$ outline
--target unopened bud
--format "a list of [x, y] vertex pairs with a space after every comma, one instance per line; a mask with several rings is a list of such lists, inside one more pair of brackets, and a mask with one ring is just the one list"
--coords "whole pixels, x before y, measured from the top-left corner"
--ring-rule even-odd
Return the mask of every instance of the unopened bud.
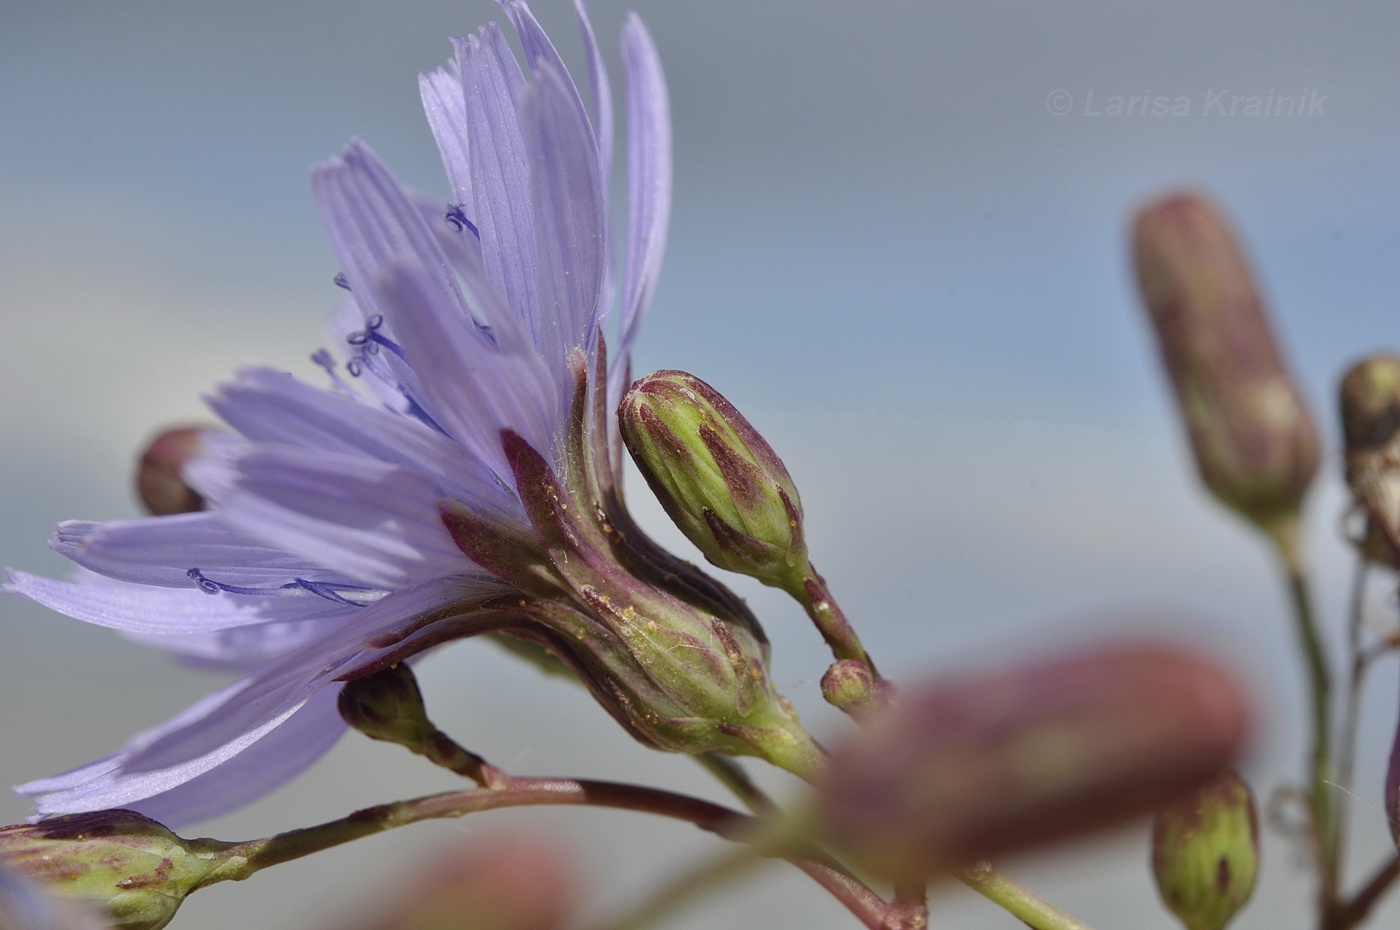
[[809, 571], [799, 495], [784, 465], [765, 440], [726, 399], [701, 379], [680, 371], [658, 371], [634, 383], [622, 402], [619, 417], [623, 438], [635, 462], [672, 520], [711, 563], [789, 591], [800, 591]]
[[1159, 349], [1185, 423], [1202, 481], [1224, 503], [1267, 531], [1294, 517], [1319, 465], [1319, 442], [1312, 420], [1282, 360], [1260, 298], [1240, 248], [1218, 212], [1205, 199], [1189, 194], [1176, 194], [1150, 205], [1138, 216], [1135, 228], [1135, 259], [1140, 290], [1155, 329]]
[[875, 706], [877, 697], [874, 677], [868, 665], [861, 661], [846, 659], [834, 663], [823, 676], [820, 683], [823, 697], [826, 701], [849, 715], [858, 716]]
[[222, 861], [218, 855], [226, 844], [200, 840], [184, 841], [157, 822], [128, 810], [113, 810], [62, 816], [0, 829], [0, 862], [40, 882], [53, 894], [103, 909], [114, 930], [159, 930], [170, 922], [186, 896], [212, 878]]
[[191, 427], [174, 429], [161, 433], [148, 445], [141, 457], [136, 478], [137, 490], [142, 502], [151, 514], [161, 516], [200, 511], [204, 506], [204, 499], [185, 482], [182, 473], [184, 467], [199, 451], [202, 429]]
[[819, 801], [818, 821], [826, 837], [868, 870], [895, 881], [919, 882], [969, 863], [1088, 832], [1151, 811], [1214, 778], [1242, 747], [1249, 715], [1234, 678], [1212, 661], [1171, 648], [1139, 646], [1047, 661], [1001, 673], [905, 692], [902, 703], [869, 718], [858, 736], [834, 753]]
[[413, 673], [407, 665], [402, 663], [345, 683], [339, 698], [338, 707], [342, 718], [348, 725], [373, 739], [399, 744], [417, 753], [422, 753], [426, 742], [436, 729], [428, 719], [422, 696]]
[[1352, 367], [1342, 379], [1339, 395], [1345, 447], [1346, 479], [1356, 504], [1366, 515], [1364, 534], [1358, 544], [1363, 555], [1372, 562], [1400, 569], [1400, 357], [1381, 355], [1363, 360]]
[[1247, 903], [1253, 891], [1258, 869], [1259, 846], [1257, 817], [1251, 791], [1233, 770], [1227, 770], [1211, 783], [1162, 808], [1154, 819], [1152, 835], [1152, 866], [1157, 886], [1164, 902], [1189, 930], [1222, 930]]

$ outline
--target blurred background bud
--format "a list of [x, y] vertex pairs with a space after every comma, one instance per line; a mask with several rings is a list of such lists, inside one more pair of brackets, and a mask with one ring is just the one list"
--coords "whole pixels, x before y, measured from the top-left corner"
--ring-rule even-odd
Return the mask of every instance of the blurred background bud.
[[0, 865], [0, 930], [109, 930], [110, 925], [101, 919], [97, 911], [78, 902], [55, 897], [43, 886]]
[[53, 817], [34, 824], [21, 824], [0, 829], [0, 862], [43, 884], [54, 895], [101, 908], [115, 930], [158, 930], [168, 924], [187, 895], [213, 876], [221, 863], [219, 854], [227, 844], [201, 840], [185, 841], [155, 821], [130, 811], [114, 810]]
[[159, 516], [200, 511], [204, 506], [204, 499], [186, 483], [182, 476], [182, 469], [199, 451], [202, 429], [194, 426], [165, 431], [152, 440], [141, 456], [136, 477], [138, 495], [146, 508], [151, 514]]
[[820, 683], [823, 696], [826, 701], [849, 715], [859, 716], [875, 706], [878, 695], [872, 671], [865, 663], [855, 660], [845, 659], [834, 663], [823, 676]]
[[724, 397], [701, 379], [680, 371], [658, 371], [634, 383], [622, 402], [619, 417], [624, 440], [636, 464], [674, 522], [713, 564], [789, 591], [801, 591], [808, 574], [808, 556], [803, 534], [800, 498], [787, 470], [767, 442]]
[[1212, 660], [1172, 648], [1136, 645], [1044, 661], [1006, 671], [905, 692], [902, 704], [872, 716], [861, 733], [834, 753], [819, 801], [819, 824], [828, 838], [867, 869], [896, 881], [921, 881], [972, 862], [1074, 836], [1150, 812], [1213, 779], [1239, 753], [1251, 716], [1235, 678]]
[[1209, 202], [1192, 194], [1176, 194], [1149, 205], [1136, 217], [1134, 250], [1139, 287], [1154, 327], [1162, 360], [1171, 381], [1203, 482], [1222, 502], [1270, 533], [1294, 517], [1318, 467], [1319, 443], [1313, 422], [1283, 362], [1244, 256], [1221, 216]]
[[435, 858], [387, 891], [388, 901], [373, 910], [378, 914], [370, 922], [350, 924], [352, 930], [559, 930], [564, 926], [578, 899], [578, 883], [570, 861], [553, 841], [516, 834], [477, 839], [469, 848], [443, 848]]
[[1371, 561], [1394, 568], [1400, 568], [1400, 358], [1389, 355], [1377, 355], [1360, 361], [1349, 369], [1340, 383], [1339, 396], [1345, 451], [1345, 477], [1356, 505], [1366, 516], [1364, 532], [1358, 544], [1363, 555]]
[[413, 673], [407, 664], [402, 663], [345, 683], [338, 700], [339, 714], [348, 725], [373, 739], [399, 744], [416, 753], [422, 752], [425, 743], [436, 729], [428, 719], [422, 696]]
[[1249, 786], [1232, 770], [1227, 770], [1211, 783], [1162, 808], [1154, 818], [1152, 836], [1152, 868], [1162, 900], [1189, 930], [1222, 930], [1246, 904], [1253, 892], [1258, 869], [1259, 849], [1257, 814]]

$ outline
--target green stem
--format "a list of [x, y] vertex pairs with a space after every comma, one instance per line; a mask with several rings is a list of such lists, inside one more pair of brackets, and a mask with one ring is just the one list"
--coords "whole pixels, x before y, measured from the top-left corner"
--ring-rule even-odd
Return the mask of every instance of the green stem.
[[960, 873], [958, 877], [967, 886], [1000, 906], [1035, 930], [1090, 930], [1089, 926], [1076, 920], [1048, 903], [984, 861]]
[[736, 760], [718, 753], [709, 752], [691, 756], [695, 761], [727, 788], [754, 814], [765, 814], [776, 810], [777, 806], [751, 779], [748, 774]]
[[1312, 829], [1320, 873], [1319, 911], [1322, 916], [1330, 913], [1338, 901], [1340, 837], [1333, 799], [1334, 776], [1331, 741], [1331, 712], [1332, 686], [1327, 656], [1312, 609], [1308, 581], [1301, 550], [1299, 521], [1294, 514], [1270, 528], [1270, 535], [1277, 548], [1286, 575], [1297, 635], [1309, 684], [1312, 732], [1308, 784]]
[[864, 648], [846, 616], [832, 596], [824, 578], [809, 565], [806, 575], [786, 590], [798, 601], [818, 628], [837, 660], [856, 660], [867, 666], [876, 680], [880, 680], [872, 660]]

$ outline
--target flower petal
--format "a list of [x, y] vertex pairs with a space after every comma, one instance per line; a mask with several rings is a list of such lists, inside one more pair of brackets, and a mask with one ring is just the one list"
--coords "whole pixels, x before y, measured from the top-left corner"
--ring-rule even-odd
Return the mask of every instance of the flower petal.
[[470, 142], [467, 130], [468, 120], [461, 75], [456, 62], [452, 60], [446, 65], [420, 75], [420, 94], [425, 112], [440, 152], [446, 173], [453, 190], [454, 202], [465, 210], [474, 208], [470, 170]]
[[[235, 382], [225, 384], [207, 402], [228, 424], [251, 440], [286, 444], [312, 450], [354, 455], [415, 470], [438, 483], [443, 496], [453, 496], [468, 506], [508, 512], [518, 508], [512, 495], [505, 493], [491, 472], [463, 454], [461, 445], [417, 420], [373, 407], [346, 396], [317, 389], [285, 373], [265, 368], [244, 368]], [[460, 338], [472, 338], [470, 333], [448, 326]], [[411, 322], [403, 327], [407, 332], [417, 328]], [[444, 370], [440, 380], [450, 380]]]
[[174, 589], [118, 581], [85, 572], [79, 584], [63, 582], [10, 570], [0, 591], [24, 597], [79, 620], [124, 632], [160, 635], [210, 633], [250, 625], [295, 620], [316, 620], [328, 615], [340, 615], [353, 608], [303, 590], [300, 597], [211, 596], [198, 588]]
[[667, 90], [659, 58], [649, 33], [634, 12], [629, 17], [623, 31], [623, 51], [628, 113], [628, 233], [618, 360], [624, 362], [652, 295], [664, 253], [670, 209], [672, 176], [671, 131]]
[[196, 585], [188, 573], [191, 568], [218, 574], [218, 581], [244, 587], [277, 587], [299, 578], [332, 584], [351, 582], [346, 576], [332, 572], [277, 547], [265, 545], [222, 522], [213, 512], [203, 512], [106, 523], [68, 521], [60, 524], [50, 542], [51, 548], [87, 569], [121, 581], [178, 588], [192, 588]]
[[525, 79], [502, 31], [493, 24], [480, 30], [479, 35], [455, 41], [465, 96], [475, 222], [480, 234], [483, 258], [492, 280], [511, 308], [515, 308], [531, 333], [538, 336], [540, 329], [534, 218], [531, 209], [530, 181], [518, 117], [518, 103]]
[[589, 345], [603, 313], [601, 293], [606, 257], [606, 221], [596, 143], [571, 82], [545, 62], [539, 63], [532, 82], [521, 99], [521, 124], [530, 170], [539, 260], [541, 313], [547, 324], [541, 335], [541, 347], [550, 363], [562, 369], [570, 349]]
[[470, 571], [471, 567], [440, 523], [436, 503], [445, 496], [443, 489], [418, 471], [353, 455], [269, 445], [259, 446], [238, 461], [239, 477], [216, 512], [229, 525], [274, 547], [318, 561], [361, 583], [392, 589], [433, 578]]

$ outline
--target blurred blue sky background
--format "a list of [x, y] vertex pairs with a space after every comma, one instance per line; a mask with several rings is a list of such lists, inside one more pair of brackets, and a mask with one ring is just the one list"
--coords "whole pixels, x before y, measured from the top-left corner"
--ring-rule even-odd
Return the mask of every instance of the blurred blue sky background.
[[[1334, 447], [1333, 383], [1359, 353], [1396, 346], [1400, 19], [1390, 3], [887, 2], [637, 1], [669, 71], [675, 127], [676, 189], [668, 257], [636, 366], [691, 369], [729, 395], [772, 440], [802, 488], [817, 562], [887, 670], [907, 680], [1134, 631], [1205, 642], [1240, 661], [1271, 724], [1247, 768], [1265, 793], [1299, 770], [1298, 703], [1282, 598], [1261, 548], [1196, 490], [1133, 292], [1124, 235], [1135, 204], [1184, 183], [1223, 201], [1247, 242], [1292, 359]], [[309, 378], [336, 267], [313, 209], [306, 169], [360, 135], [412, 186], [446, 197], [437, 155], [419, 109], [415, 76], [448, 56], [447, 38], [501, 14], [486, 0], [16, 3], [0, 3], [0, 307], [6, 337], [0, 375], [1, 565], [63, 572], [42, 542], [57, 519], [131, 517], [130, 460], [155, 427], [203, 418], [197, 397], [246, 360], [280, 364]], [[211, 684], [98, 630], [8, 600], [0, 605], [0, 781], [17, 782], [89, 761], [206, 691]], [[430, 700], [449, 731], [521, 771], [657, 778], [703, 790], [683, 761], [635, 751], [599, 709], [475, 644], [461, 644], [424, 666]], [[205, 928], [334, 926], [403, 855], [476, 828], [445, 824], [196, 896], [183, 920]], [[389, 749], [350, 742], [276, 797], [206, 829], [234, 839], [338, 815], [356, 806], [452, 785]], [[1151, 895], [1140, 831], [1012, 866], [1090, 922], [1168, 928]], [[665, 847], [682, 859], [712, 848], [674, 825], [548, 811], [520, 818], [568, 833], [590, 858], [599, 885], [635, 891], [666, 870]], [[778, 681], [825, 734], [842, 726], [820, 703], [821, 643], [792, 606], [739, 583], [776, 641]], [[771, 869], [769, 884], [690, 915], [686, 927], [840, 921], [801, 879]], [[1395, 714], [1392, 667], [1373, 678], [1358, 800], [1364, 869], [1386, 843], [1378, 786]], [[1333, 466], [1311, 510], [1323, 612], [1339, 624], [1350, 566], [1333, 530], [1342, 503]], [[1263, 904], [1237, 926], [1272, 927], [1302, 893], [1287, 847], [1275, 840]], [[1001, 913], [949, 890], [935, 912], [963, 927], [1007, 927]], [[538, 0], [533, 7], [571, 61], [580, 61], [576, 27], [565, 0]], [[1232, 97], [1305, 98], [1295, 116], [1229, 114]], [[626, 6], [593, 0], [593, 18], [618, 82], [615, 40]], [[681, 545], [637, 482], [633, 499], [666, 541]], [[0, 796], [0, 821], [20, 820], [27, 806]], [[1378, 587], [1371, 610], [1384, 622], [1395, 601]], [[1112, 97], [1149, 99], [1114, 117]], [[1143, 113], [1160, 96], [1180, 115]]]

